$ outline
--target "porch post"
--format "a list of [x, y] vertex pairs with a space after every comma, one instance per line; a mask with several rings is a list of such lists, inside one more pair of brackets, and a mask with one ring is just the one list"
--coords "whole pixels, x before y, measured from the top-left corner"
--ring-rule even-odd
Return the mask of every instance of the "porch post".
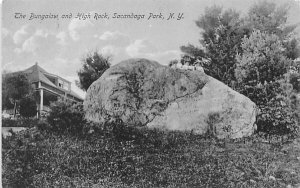
[[41, 114], [43, 109], [43, 90], [41, 87], [40, 92], [40, 107], [39, 112], [41, 118]]

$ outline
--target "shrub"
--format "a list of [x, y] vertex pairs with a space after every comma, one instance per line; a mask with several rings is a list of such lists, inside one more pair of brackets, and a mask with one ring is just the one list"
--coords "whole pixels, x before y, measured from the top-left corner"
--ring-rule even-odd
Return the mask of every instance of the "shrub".
[[30, 117], [34, 117], [37, 113], [37, 106], [34, 98], [32, 97], [34, 96], [27, 96], [29, 97], [24, 97], [26, 98], [21, 99], [20, 104], [20, 115], [23, 117], [29, 118]]
[[219, 122], [220, 120], [220, 114], [218, 113], [209, 113], [208, 115], [208, 119], [207, 121], [208, 125], [208, 129], [206, 133], [207, 136], [210, 137], [215, 137], [216, 135], [216, 129], [215, 124]]
[[257, 127], [258, 132], [264, 132], [270, 134], [292, 134], [296, 133], [299, 129], [299, 113], [300, 115], [299, 106], [299, 99], [296, 97], [291, 84], [289, 84], [287, 79], [283, 79], [272, 82], [266, 82], [263, 84], [258, 84], [254, 86], [247, 86], [240, 88], [240, 92], [250, 98], [258, 107], [260, 111], [259, 115], [257, 117]]
[[32, 127], [36, 125], [39, 120], [37, 119], [22, 119], [24, 118], [16, 119], [15, 119], [6, 118], [2, 119], [2, 127]]
[[254, 30], [249, 37], [245, 36], [241, 44], [241, 48], [244, 50], [242, 54], [237, 55], [237, 66], [235, 70], [235, 75], [238, 81], [238, 91], [250, 98], [259, 108], [261, 113], [258, 115], [257, 120], [258, 131], [262, 131], [271, 134], [284, 134], [295, 133], [299, 128], [299, 119], [297, 113], [297, 101], [295, 106], [291, 100], [296, 89], [297, 83], [293, 75], [288, 72], [290, 66], [292, 62], [285, 54], [285, 50], [284, 46], [280, 40], [280, 37], [274, 34], [270, 34], [264, 31]]
[[51, 110], [48, 116], [47, 115], [47, 120], [50, 126], [50, 129], [55, 132], [61, 133], [76, 134], [81, 134], [86, 123], [84, 117], [83, 104], [81, 103], [76, 103], [72, 101], [63, 99], [60, 99], [50, 104], [50, 108]]
[[291, 73], [290, 76], [290, 82], [293, 86], [293, 88], [296, 92], [300, 93], [300, 73]]
[[49, 123], [44, 119], [43, 120], [39, 120], [37, 123], [35, 127], [40, 131], [43, 132], [49, 132], [51, 129], [51, 127]]
[[37, 172], [36, 170], [38, 169], [35, 162], [36, 158], [36, 151], [37, 153], [36, 147], [37, 143], [43, 140], [44, 136], [40, 132], [35, 129], [29, 129], [21, 133], [13, 134], [10, 137], [2, 138], [2, 154], [4, 162], [3, 163], [2, 174], [2, 178], [3, 185], [11, 185], [7, 187], [29, 187], [32, 181], [31, 177]]

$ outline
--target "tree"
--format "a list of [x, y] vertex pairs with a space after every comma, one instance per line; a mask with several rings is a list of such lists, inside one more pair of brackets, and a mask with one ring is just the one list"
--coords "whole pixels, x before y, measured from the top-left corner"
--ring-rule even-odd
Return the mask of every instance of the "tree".
[[[186, 64], [185, 59], [189, 59], [188, 63], [192, 65], [202, 61], [201, 65], [204, 69], [205, 73], [229, 85], [235, 80], [235, 76], [234, 72], [236, 63], [236, 54], [241, 51], [240, 44], [243, 37], [248, 32], [248, 28], [244, 27], [243, 19], [241, 19], [239, 13], [232, 9], [227, 10], [223, 12], [221, 7], [214, 6], [205, 9], [205, 13], [196, 21], [196, 25], [202, 30], [202, 38], [200, 41], [200, 47], [196, 47], [190, 44], [186, 46], [182, 46], [180, 50], [186, 54], [182, 56], [182, 62]], [[187, 58], [188, 55], [191, 58]]]
[[23, 117], [29, 118], [30, 117], [34, 117], [37, 113], [37, 107], [36, 102], [33, 96], [28, 96], [20, 100], [20, 115]]
[[294, 92], [300, 93], [300, 72], [296, 73], [296, 72], [294, 73], [290, 73], [289, 78], [291, 85], [292, 83], [293, 89], [296, 91]]
[[273, 34], [268, 34], [266, 31], [254, 30], [249, 37], [244, 37], [241, 45], [243, 53], [237, 56], [236, 78], [238, 79], [239, 91], [251, 99], [260, 108], [260, 113], [257, 117], [257, 126], [259, 131], [261, 131], [273, 134], [280, 134], [294, 132], [299, 128], [299, 119], [298, 115], [299, 111], [297, 98], [293, 99], [294, 95], [293, 88], [290, 77], [289, 68], [292, 63], [292, 60], [286, 57], [285, 49], [284, 46], [277, 35]]
[[274, 2], [264, 1], [260, 1], [255, 4], [249, 9], [248, 16], [246, 17], [246, 21], [247, 27], [252, 28], [252, 30], [259, 30], [270, 34], [274, 34], [279, 37], [279, 40], [282, 41], [282, 44], [285, 49], [285, 53], [286, 57], [292, 59], [296, 59], [300, 54], [297, 37], [294, 32], [294, 31], [298, 24], [292, 24], [288, 25], [287, 22], [288, 12], [289, 8], [287, 4], [277, 7]]
[[237, 55], [237, 60], [238, 62], [236, 70], [235, 69], [237, 79], [244, 84], [246, 83], [253, 86], [257, 84], [261, 84], [265, 82], [271, 82], [277, 80], [287, 72], [287, 69], [291, 63], [291, 60], [286, 57], [284, 52], [285, 50], [278, 36], [273, 34], [267, 34], [266, 32], [262, 32], [258, 30], [254, 30], [249, 37], [244, 37], [241, 46], [243, 50], [242, 55]]
[[201, 29], [201, 38], [199, 47], [190, 44], [181, 47], [181, 50], [184, 54], [181, 59], [181, 63], [195, 64], [195, 63], [200, 62], [205, 71], [205, 73], [221, 81], [230, 86], [234, 86], [237, 81], [235, 71], [237, 64], [236, 56], [243, 53], [243, 50], [241, 46], [244, 36], [249, 37], [254, 30], [258, 30], [267, 34], [272, 34], [277, 36], [284, 50], [285, 57], [292, 59], [296, 59], [300, 54], [300, 52], [297, 38], [293, 31], [296, 27], [296, 25], [287, 25], [288, 6], [284, 5], [277, 8], [275, 3], [266, 1], [261, 1], [253, 5], [249, 10], [248, 15], [241, 17], [239, 13], [232, 9], [223, 11], [221, 7], [215, 6], [209, 7], [205, 9], [205, 13], [196, 21], [196, 25]]
[[90, 85], [99, 78], [101, 77], [101, 76], [110, 66], [111, 57], [109, 56], [106, 57], [102, 55], [95, 51], [95, 52], [87, 54], [82, 60], [83, 64], [83, 67], [78, 71], [79, 81], [76, 81], [76, 83], [79, 87], [85, 91], [87, 91]]
[[[214, 6], [206, 9], [204, 14], [196, 21], [196, 25], [201, 29], [201, 35], [200, 46], [196, 47], [192, 45], [182, 46], [181, 50], [184, 54], [181, 59], [181, 63], [195, 64], [200, 61], [202, 66], [207, 74], [221, 81], [247, 96], [259, 106], [261, 112], [258, 118], [258, 127], [262, 130], [270, 130], [270, 127], [275, 127], [276, 132], [284, 129], [284, 131], [293, 130], [299, 123], [299, 108], [292, 105], [300, 102], [290, 102], [294, 95], [292, 85], [297, 86], [297, 78], [289, 79], [286, 78], [292, 68], [298, 70], [299, 65], [294, 60], [298, 57], [300, 53], [298, 40], [294, 32], [296, 25], [287, 25], [288, 6], [284, 5], [278, 8], [274, 2], [262, 1], [253, 5], [246, 16], [241, 18], [239, 14], [233, 10], [227, 10], [223, 12], [221, 7]], [[294, 109], [298, 109], [296, 113]]]
[[22, 74], [15, 74], [11, 73], [13, 74], [4, 74], [2, 77], [2, 108], [5, 109], [9, 109], [13, 107], [14, 109], [14, 116], [16, 113], [16, 111], [19, 105], [20, 100], [24, 98], [33, 94], [33, 88], [32, 88], [30, 83], [27, 78], [26, 75]]
[[272, 2], [268, 1], [260, 1], [251, 6], [248, 12], [247, 23], [252, 26], [249, 27], [265, 32], [272, 34], [281, 35], [283, 31], [281, 26], [285, 24], [287, 20], [288, 7], [285, 5], [276, 8], [276, 4]]
[[241, 45], [242, 49], [242, 54], [237, 55], [237, 68], [235, 69], [235, 73], [239, 86], [237, 90], [248, 97], [259, 106], [263, 105], [275, 97], [278, 92], [279, 84], [275, 84], [276, 81], [284, 78], [284, 74], [286, 74], [291, 60], [286, 57], [284, 53], [284, 48], [277, 35], [259, 31], [255, 29], [249, 37], [244, 37]]

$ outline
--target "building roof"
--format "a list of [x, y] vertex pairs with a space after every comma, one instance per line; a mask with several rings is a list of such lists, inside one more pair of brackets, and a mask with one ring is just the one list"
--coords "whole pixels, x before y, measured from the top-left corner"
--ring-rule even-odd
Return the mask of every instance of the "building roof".
[[61, 77], [50, 73], [45, 70], [38, 65], [38, 63], [36, 63], [36, 64], [28, 68], [23, 71], [20, 71], [12, 73], [13, 74], [25, 73], [26, 74], [28, 79], [31, 83], [36, 82], [43, 82], [43, 83], [60, 90], [65, 92], [70, 95], [81, 100], [83, 100], [83, 98], [81, 97], [76, 93], [70, 89], [69, 91], [67, 90], [65, 90], [57, 86], [51, 81], [46, 77], [49, 76], [62, 79], [70, 84], [71, 82]]
[[36, 63], [36, 64], [23, 71], [22, 72], [26, 74], [28, 76], [28, 80], [31, 82], [38, 82], [40, 81], [45, 83], [53, 87], [57, 87], [54, 83], [49, 80], [44, 74], [45, 73], [47, 73], [47, 71], [46, 71], [42, 68]]
[[69, 94], [73, 96], [82, 100], [84, 99], [78, 95], [78, 94], [71, 90]]

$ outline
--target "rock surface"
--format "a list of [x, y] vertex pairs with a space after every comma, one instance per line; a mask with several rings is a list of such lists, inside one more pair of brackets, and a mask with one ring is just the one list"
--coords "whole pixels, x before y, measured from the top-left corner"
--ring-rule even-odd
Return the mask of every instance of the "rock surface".
[[256, 115], [256, 106], [251, 100], [235, 91], [219, 81], [199, 71], [173, 69], [161, 65], [156, 62], [145, 59], [129, 59], [109, 68], [99, 79], [92, 84], [88, 90], [84, 104], [87, 119], [99, 123], [105, 123], [112, 119], [121, 119], [127, 126], [143, 126], [154, 127], [162, 129], [173, 130], [192, 131], [197, 134], [210, 134], [219, 138], [238, 138], [251, 135], [254, 131], [254, 126]]

